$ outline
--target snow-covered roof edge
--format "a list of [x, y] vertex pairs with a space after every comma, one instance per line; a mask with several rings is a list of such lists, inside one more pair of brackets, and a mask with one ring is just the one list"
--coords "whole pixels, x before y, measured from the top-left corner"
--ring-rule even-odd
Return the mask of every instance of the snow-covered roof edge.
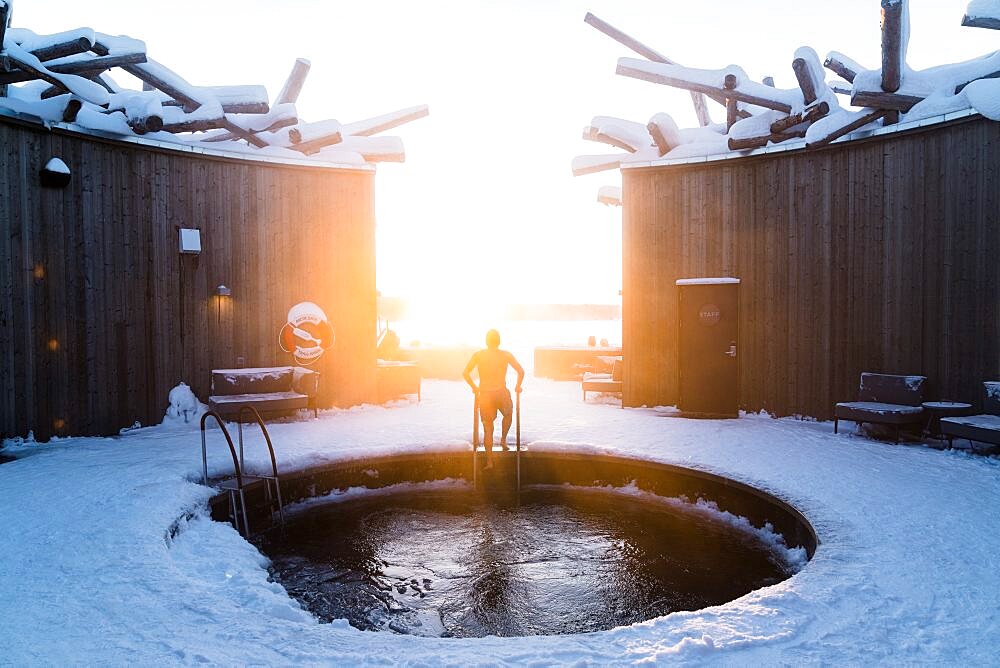
[[223, 148], [212, 148], [181, 141], [173, 142], [145, 137], [124, 135], [92, 129], [85, 129], [74, 124], [58, 122], [49, 122], [36, 116], [0, 107], [0, 117], [6, 118], [41, 126], [47, 129], [55, 129], [81, 137], [139, 145], [207, 157], [221, 158], [288, 166], [371, 172], [376, 172], [376, 165], [371, 163], [353, 164], [321, 161], [311, 158], [296, 158], [266, 155], [259, 151], [227, 150]]
[[[801, 141], [778, 144], [741, 152], [727, 151], [723, 153], [702, 156], [624, 163], [619, 166], [621, 170], [664, 166], [716, 162], [784, 152], [806, 150], [806, 143]], [[855, 131], [833, 142], [835, 144], [870, 137], [891, 134], [981, 115], [975, 109], [968, 109], [882, 127]]]

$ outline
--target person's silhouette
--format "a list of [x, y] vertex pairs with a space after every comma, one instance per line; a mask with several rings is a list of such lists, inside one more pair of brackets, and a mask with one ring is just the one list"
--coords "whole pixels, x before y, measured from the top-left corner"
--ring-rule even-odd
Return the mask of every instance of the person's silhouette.
[[[463, 372], [463, 377], [478, 397], [480, 416], [484, 429], [484, 441], [486, 457], [485, 470], [493, 467], [491, 457], [493, 438], [494, 422], [498, 410], [503, 414], [501, 446], [507, 451], [506, 441], [513, 417], [513, 407], [511, 395], [506, 386], [506, 375], [508, 366], [514, 368], [518, 375], [515, 390], [520, 394], [525, 373], [523, 368], [509, 351], [499, 349], [500, 337], [498, 330], [492, 329], [486, 335], [487, 348], [473, 354]], [[472, 380], [471, 371], [478, 368], [479, 386]]]

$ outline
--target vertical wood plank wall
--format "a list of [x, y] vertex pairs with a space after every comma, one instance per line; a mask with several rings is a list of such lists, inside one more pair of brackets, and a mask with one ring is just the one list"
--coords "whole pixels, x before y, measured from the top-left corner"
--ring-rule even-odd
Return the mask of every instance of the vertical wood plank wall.
[[623, 346], [626, 361], [624, 395], [626, 405], [675, 405], [677, 400], [677, 278], [726, 276], [741, 277], [740, 397], [743, 409], [829, 418], [835, 401], [855, 400], [861, 371], [928, 375], [929, 397], [981, 402], [982, 381], [1000, 379], [1000, 124], [974, 117], [945, 124], [808, 151], [781, 153], [707, 163], [624, 170]]
[[[248, 367], [292, 364], [291, 357], [278, 348], [278, 333], [292, 304], [308, 300], [322, 306], [336, 331], [336, 344], [312, 368], [322, 372], [320, 406], [349, 405], [374, 400], [376, 315], [373, 172], [296, 166], [214, 158], [80, 136], [0, 118], [0, 436], [24, 435], [31, 429], [40, 440], [55, 434], [110, 434], [137, 421], [145, 425], [159, 423], [165, 412], [169, 390], [183, 380], [206, 402], [211, 368], [235, 367], [240, 356]], [[72, 170], [72, 182], [64, 189], [40, 188], [39, 171], [51, 157], [61, 157]], [[178, 254], [178, 229], [200, 228], [203, 250], [199, 256]], [[219, 283], [232, 288], [233, 298], [221, 300], [214, 295]]]

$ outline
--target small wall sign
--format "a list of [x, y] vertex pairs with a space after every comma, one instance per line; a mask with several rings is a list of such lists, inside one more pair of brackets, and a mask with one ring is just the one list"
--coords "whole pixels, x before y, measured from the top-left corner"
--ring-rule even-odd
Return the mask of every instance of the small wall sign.
[[699, 311], [699, 321], [702, 325], [709, 326], [714, 326], [721, 320], [721, 312], [719, 307], [715, 304], [704, 304]]

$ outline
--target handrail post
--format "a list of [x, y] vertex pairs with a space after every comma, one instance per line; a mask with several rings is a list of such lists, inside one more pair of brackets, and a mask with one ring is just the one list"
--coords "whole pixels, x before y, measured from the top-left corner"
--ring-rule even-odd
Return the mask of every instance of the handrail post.
[[521, 395], [520, 391], [516, 391], [516, 462], [516, 488], [519, 493], [521, 486], [520, 456], [521, 450], [520, 419], [521, 403]]
[[[241, 407], [238, 417], [238, 421], [240, 429], [240, 443], [241, 465], [242, 466], [243, 447], [242, 432], [242, 419], [244, 412], [249, 411], [251, 415], [261, 428], [268, 450], [272, 466], [272, 471], [278, 505], [279, 520], [284, 526], [283, 506], [283, 502], [280, 489], [280, 483], [273, 444], [268, 431], [262, 417], [257, 409], [250, 405], [245, 405]], [[270, 489], [270, 484], [268, 484], [268, 492]]]
[[477, 461], [479, 434], [479, 397], [477, 392], [474, 399], [473, 422], [473, 455], [472, 459], [473, 473], [473, 481], [474, 489], [478, 487], [478, 480]]
[[[210, 410], [203, 413], [200, 424], [203, 454], [203, 475], [206, 486], [208, 481], [207, 468], [207, 455], [205, 425], [208, 418], [213, 417], [221, 429], [226, 440], [232, 456], [239, 494], [245, 535], [249, 536], [249, 526], [243, 487], [243, 480], [241, 468], [233, 441], [220, 415], [216, 412]], [[234, 517], [236, 512], [234, 508]]]

